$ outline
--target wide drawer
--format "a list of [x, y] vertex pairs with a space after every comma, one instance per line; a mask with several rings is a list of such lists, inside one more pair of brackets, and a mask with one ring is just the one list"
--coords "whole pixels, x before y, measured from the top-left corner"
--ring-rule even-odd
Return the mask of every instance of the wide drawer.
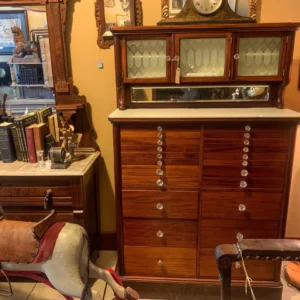
[[[251, 261], [247, 260], [245, 263], [247, 270], [248, 274], [252, 280], [257, 281], [261, 280], [262, 281], [271, 281], [275, 279], [275, 261]], [[202, 251], [200, 257], [200, 278], [207, 278], [218, 279], [218, 275], [219, 273], [218, 269], [214, 255], [214, 249], [205, 249], [205, 251]], [[234, 262], [232, 265], [232, 279], [241, 280], [245, 280], [245, 276], [243, 268], [236, 269]]]
[[[284, 167], [286, 166], [286, 162], [287, 154], [279, 155], [274, 156], [274, 160], [270, 159], [265, 155], [261, 156], [260, 154], [247, 154], [248, 158], [247, 162], [249, 167], [255, 166], [256, 167], [277, 166]], [[205, 159], [203, 162], [203, 166], [206, 167], [210, 166], [211, 167], [227, 167], [238, 166], [242, 169], [243, 165], [242, 163], [246, 160], [243, 159], [243, 154], [235, 154], [235, 159], [216, 159], [218, 158], [212, 159]]]
[[51, 189], [54, 198], [55, 197], [71, 197], [72, 193], [71, 188], [71, 186], [61, 186], [57, 187], [49, 186], [36, 186], [32, 187], [22, 186], [8, 186], [10, 187], [0, 185], [0, 197], [44, 197], [49, 189]]
[[138, 247], [124, 246], [124, 257], [125, 273], [126, 275], [139, 276], [172, 277], [196, 277], [196, 249], [190, 248], [169, 248], [147, 247]]
[[177, 191], [148, 191], [126, 190], [122, 190], [122, 207], [123, 217], [144, 218], [159, 218], [182, 219], [198, 219], [198, 192], [188, 191], [183, 192]]
[[130, 176], [122, 175], [122, 185], [123, 189], [165, 189], [169, 188], [172, 189], [191, 188], [195, 188], [195, 189], [199, 187], [199, 177], [168, 177], [160, 176], [163, 181], [163, 186], [158, 186], [157, 182], [160, 178], [158, 175], [154, 176]]
[[159, 166], [135, 165], [123, 165], [122, 168], [122, 175], [125, 176], [155, 176], [158, 174], [155, 172], [159, 169], [163, 171], [164, 176], [169, 177], [169, 176], [174, 177], [199, 177], [199, 166], [172, 166], [164, 165], [160, 168]]
[[211, 219], [259, 220], [279, 220], [281, 216], [281, 204], [283, 196], [279, 193], [239, 192], [228, 192], [224, 193], [204, 191], [201, 195], [201, 214], [202, 218]]
[[220, 166], [225, 161], [229, 162], [234, 160], [238, 160], [242, 164], [244, 154], [247, 154], [249, 162], [257, 165], [257, 161], [261, 165], [266, 165], [265, 161], [266, 162], [277, 164], [285, 164], [287, 159], [287, 152], [267, 152], [267, 151], [260, 153], [255, 153], [251, 152], [245, 153], [243, 151], [243, 147], [239, 147], [236, 152], [226, 151], [218, 151], [214, 150], [209, 152], [207, 151], [203, 152], [204, 165], [206, 165], [208, 161], [220, 161]]
[[154, 219], [156, 220], [130, 219], [124, 219], [123, 224], [124, 244], [131, 246], [165, 247], [172, 247], [193, 248], [197, 248], [197, 229], [198, 221], [184, 220], [162, 220]]
[[237, 234], [242, 233], [245, 239], [257, 239], [261, 238], [266, 239], [270, 238], [271, 239], [279, 237], [279, 222], [275, 221], [252, 221], [230, 220], [223, 220], [205, 219], [201, 219], [201, 227], [200, 238], [201, 248], [214, 248], [221, 244], [232, 244], [237, 242]]

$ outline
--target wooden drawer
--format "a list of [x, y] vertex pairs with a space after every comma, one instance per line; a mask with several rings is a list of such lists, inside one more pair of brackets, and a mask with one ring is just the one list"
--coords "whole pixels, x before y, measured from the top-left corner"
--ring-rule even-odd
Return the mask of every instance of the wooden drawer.
[[[255, 281], [263, 280], [264, 281], [271, 281], [275, 279], [275, 266], [276, 262], [272, 261], [251, 261], [247, 260], [245, 262], [248, 273], [251, 278]], [[201, 251], [200, 260], [200, 278], [207, 278], [218, 279], [218, 275], [219, 273], [214, 255], [214, 249], [204, 249], [204, 251]], [[236, 269], [234, 262], [232, 265], [232, 279], [241, 280], [245, 280], [245, 276], [243, 268]]]
[[[280, 220], [281, 214], [281, 203], [284, 196], [280, 193], [238, 192], [229, 192], [223, 193], [204, 191], [201, 196], [201, 214], [202, 218], [211, 219], [223, 219], [246, 220]], [[246, 211], [239, 211], [239, 206], [241, 204], [246, 206]]]
[[246, 182], [248, 178], [285, 178], [285, 166], [252, 166], [244, 167], [240, 164], [241, 165], [223, 166], [203, 166], [203, 177], [241, 177], [241, 170], [247, 170], [249, 174], [245, 178]]
[[200, 234], [201, 244], [201, 248], [214, 248], [221, 244], [232, 244], [238, 242], [236, 237], [238, 233], [243, 234], [244, 238], [253, 239], [258, 238], [256, 239], [262, 238], [266, 239], [271, 238], [279, 238], [279, 222], [275, 221], [252, 221], [230, 220], [222, 220], [206, 219], [202, 219], [201, 224], [201, 230]]
[[[236, 189], [241, 191], [246, 190], [256, 189], [277, 191], [279, 192], [283, 191], [284, 185], [284, 178], [255, 178], [235, 177], [237, 178], [230, 177], [226, 178], [224, 177], [217, 178], [219, 177], [207, 177], [203, 177], [202, 185], [203, 189]], [[241, 188], [240, 186], [241, 181], [247, 181], [247, 188]]]
[[[124, 246], [124, 255], [125, 273], [126, 275], [141, 276], [170, 277], [196, 277], [196, 249], [190, 248], [167, 248], [145, 247], [138, 247]], [[162, 266], [158, 265], [159, 260], [162, 260]]]
[[51, 188], [53, 195], [53, 197], [71, 197], [71, 186], [58, 186], [60, 187], [54, 186], [36, 186], [32, 187], [22, 186], [0, 186], [0, 197], [43, 197], [46, 195], [46, 191]]
[[[173, 166], [163, 165], [162, 169], [164, 173], [164, 176], [169, 177], [199, 177], [199, 166]], [[161, 168], [158, 167], [160, 166], [150, 166], [136, 165], [131, 166], [129, 165], [126, 165], [122, 166], [122, 175], [125, 176], [157, 176], [156, 171]]]
[[163, 176], [161, 177], [164, 183], [163, 187], [157, 186], [157, 181], [160, 177], [158, 175], [154, 176], [130, 176], [122, 175], [122, 185], [123, 189], [168, 189], [166, 188], [174, 189], [195, 188], [195, 189], [199, 187], [199, 177], [167, 177], [167, 178]]
[[[262, 156], [260, 154], [250, 154], [252, 153], [246, 155], [249, 157], [247, 161], [248, 163], [248, 167], [252, 167], [253, 166], [258, 167], [263, 166], [263, 167], [267, 166], [271, 166], [276, 167], [274, 166], [284, 167], [285, 169], [286, 164], [286, 160], [287, 154], [279, 155], [274, 156], [274, 159], [267, 160], [265, 155]], [[226, 159], [222, 160], [216, 159], [205, 159], [203, 162], [203, 166], [206, 167], [210, 166], [215, 167], [227, 167], [238, 166], [241, 168], [243, 167], [242, 162], [244, 161], [243, 158], [243, 154], [239, 155], [235, 154], [236, 158], [237, 159]], [[261, 156], [260, 160], [258, 156]]]
[[[266, 165], [265, 161], [266, 162], [271, 162], [271, 165], [274, 161], [276, 165], [277, 164], [285, 164], [287, 159], [287, 152], [272, 152], [254, 153], [250, 151], [251, 152], [247, 153], [249, 159], [248, 160], [249, 162], [255, 164], [256, 166], [258, 162], [261, 165]], [[220, 161], [220, 165], [224, 163], [224, 161], [227, 161], [228, 163], [233, 160], [237, 160], [241, 164], [243, 160], [243, 155], [246, 153], [243, 153], [243, 147], [239, 147], [239, 150], [236, 152], [225, 151], [225, 152], [222, 151], [218, 152], [214, 150], [211, 152], [206, 151], [203, 153], [204, 165], [207, 164], [206, 161], [216, 161], [214, 162]]]
[[[173, 152], [167, 152], [163, 153], [163, 158], [162, 160], [164, 165], [180, 165], [184, 166], [189, 165], [194, 165], [199, 166], [199, 161], [200, 151], [197, 152], [177, 152], [179, 153]], [[158, 158], [157, 157], [158, 152], [147, 153], [149, 152], [121, 152], [121, 165], [157, 165]]]
[[197, 228], [198, 222], [185, 220], [186, 221], [172, 220], [141, 220], [124, 219], [123, 224], [124, 244], [131, 246], [165, 247], [172, 247], [193, 248], [197, 248]]
[[[179, 191], [147, 191], [125, 190], [122, 193], [122, 205], [123, 217], [148, 218], [159, 218], [182, 219], [198, 219], [198, 192], [188, 191], [181, 192]], [[160, 203], [163, 207], [159, 210], [156, 206]]]

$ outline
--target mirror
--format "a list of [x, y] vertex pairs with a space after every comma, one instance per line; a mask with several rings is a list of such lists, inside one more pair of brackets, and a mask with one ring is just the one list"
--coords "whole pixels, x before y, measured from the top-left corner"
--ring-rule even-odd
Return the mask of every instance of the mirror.
[[15, 117], [23, 114], [27, 111], [34, 111], [44, 106], [55, 107], [54, 85], [53, 80], [48, 29], [47, 22], [46, 7], [42, 5], [37, 6], [28, 6], [16, 7], [0, 6], [0, 102], [3, 102], [4, 95], [7, 94], [6, 108], [7, 112], [11, 112]]
[[155, 87], [151, 88], [145, 87], [133, 87], [131, 90], [131, 103], [169, 103], [192, 102], [247, 102], [258, 101], [265, 102], [269, 100], [269, 86], [192, 86], [190, 87]]

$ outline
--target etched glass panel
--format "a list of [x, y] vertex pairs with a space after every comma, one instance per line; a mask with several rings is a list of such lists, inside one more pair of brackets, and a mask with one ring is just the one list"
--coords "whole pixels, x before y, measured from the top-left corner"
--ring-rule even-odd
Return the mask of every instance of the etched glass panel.
[[240, 38], [239, 52], [238, 73], [239, 76], [277, 76], [279, 73], [279, 69], [280, 57], [282, 45], [282, 37], [263, 37], [259, 38]]
[[128, 78], [162, 78], [166, 77], [166, 52], [167, 40], [133, 40], [131, 41], [127, 41], [127, 68]]
[[220, 77], [224, 76], [225, 70], [226, 39], [227, 38], [200, 38], [196, 39], [181, 39], [180, 46], [180, 68], [182, 77]]

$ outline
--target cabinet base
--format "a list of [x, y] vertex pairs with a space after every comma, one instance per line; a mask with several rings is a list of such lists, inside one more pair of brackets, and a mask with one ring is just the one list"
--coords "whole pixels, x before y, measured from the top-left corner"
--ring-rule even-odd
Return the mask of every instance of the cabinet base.
[[[129, 286], [136, 290], [139, 294], [141, 299], [154, 299], [173, 300], [177, 299], [192, 300], [206, 299], [215, 300], [220, 300], [220, 285], [216, 283], [190, 282], [167, 282], [147, 281], [147, 282], [127, 280], [123, 280], [124, 286]], [[283, 288], [281, 284], [270, 286], [254, 286], [253, 289], [257, 299], [272, 300], [281, 300]], [[232, 300], [248, 300], [251, 298], [249, 289], [248, 292], [248, 296], [245, 295], [245, 289], [244, 282], [239, 283], [233, 283], [232, 288]]]

